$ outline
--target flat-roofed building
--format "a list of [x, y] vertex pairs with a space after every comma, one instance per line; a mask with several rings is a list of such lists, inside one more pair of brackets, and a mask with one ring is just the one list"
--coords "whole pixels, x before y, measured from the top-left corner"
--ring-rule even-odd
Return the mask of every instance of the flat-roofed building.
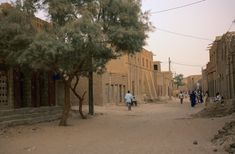
[[235, 32], [227, 32], [222, 36], [218, 36], [210, 47], [209, 52], [210, 59], [206, 67], [207, 68], [203, 70], [203, 82], [207, 85], [205, 86], [204, 87], [204, 91], [208, 90], [210, 96], [214, 96], [218, 92], [226, 99], [235, 99]]
[[[125, 93], [129, 90], [136, 98], [139, 102], [156, 99], [157, 97], [156, 91], [154, 83], [153, 62], [153, 53], [143, 48], [141, 51], [134, 54], [126, 54], [122, 56], [112, 60], [106, 65], [106, 72], [100, 75], [94, 74], [93, 86], [94, 90], [94, 104], [100, 105], [104, 105], [109, 103], [113, 103], [118, 104], [124, 102], [124, 97]], [[88, 91], [88, 83], [87, 79], [83, 78], [79, 84], [80, 92], [84, 91]], [[72, 100], [75, 104], [76, 97], [72, 95]]]
[[172, 89], [173, 91], [172, 82], [172, 72], [168, 71], [162, 71], [161, 68], [161, 62], [159, 61], [154, 61], [153, 68], [154, 66], [154, 74], [155, 86], [158, 98], [159, 97], [171, 97], [172, 95]]

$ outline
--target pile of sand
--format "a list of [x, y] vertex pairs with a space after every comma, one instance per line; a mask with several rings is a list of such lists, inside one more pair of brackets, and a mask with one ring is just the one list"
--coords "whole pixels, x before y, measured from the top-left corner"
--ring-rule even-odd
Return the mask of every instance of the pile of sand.
[[226, 123], [224, 127], [218, 131], [218, 132], [214, 137], [212, 140], [212, 143], [218, 146], [220, 146], [224, 149], [231, 154], [234, 154], [235, 152], [235, 121], [231, 121], [233, 122]]
[[213, 102], [209, 103], [207, 107], [206, 107], [202, 110], [199, 112], [191, 116], [195, 117], [208, 118], [217, 117], [221, 117], [233, 114], [234, 112], [235, 114], [235, 102], [233, 101], [224, 101], [223, 103]]
[[[205, 108], [199, 112], [191, 116], [198, 118], [196, 117], [205, 118], [209, 118], [222, 117], [230, 115], [233, 117], [235, 117], [235, 105], [234, 101], [225, 101], [222, 103], [212, 102]], [[233, 122], [226, 123], [222, 129], [218, 130], [218, 132], [214, 137], [211, 142], [217, 146], [219, 146], [231, 154], [235, 154], [235, 121], [231, 121]]]

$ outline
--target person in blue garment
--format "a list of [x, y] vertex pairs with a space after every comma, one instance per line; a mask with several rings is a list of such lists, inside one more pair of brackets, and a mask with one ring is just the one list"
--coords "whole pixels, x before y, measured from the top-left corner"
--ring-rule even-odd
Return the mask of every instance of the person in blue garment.
[[190, 94], [191, 107], [194, 107], [196, 104], [196, 95], [194, 91], [193, 90]]
[[133, 95], [131, 94], [129, 90], [128, 91], [125, 96], [125, 101], [129, 111], [131, 110], [132, 102], [133, 99]]

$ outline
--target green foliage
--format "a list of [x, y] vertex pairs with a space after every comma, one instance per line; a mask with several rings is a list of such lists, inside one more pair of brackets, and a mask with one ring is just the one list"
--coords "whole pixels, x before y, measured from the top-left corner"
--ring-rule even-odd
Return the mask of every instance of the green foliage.
[[36, 32], [33, 27], [32, 24], [31, 20], [31, 16], [17, 8], [10, 8], [6, 9], [2, 9], [2, 17], [0, 20], [0, 55], [8, 64], [13, 65], [17, 65], [17, 60], [21, 54], [25, 51], [32, 42], [34, 36]]
[[27, 13], [27, 14], [34, 15], [34, 14], [37, 10], [39, 3], [39, 1], [37, 0], [23, 0], [25, 1], [20, 0], [16, 0], [15, 3], [16, 8], [17, 8]]
[[146, 34], [149, 29], [149, 25], [146, 14], [141, 13], [140, 6], [140, 2], [135, 0], [86, 0], [88, 1], [80, 0], [44, 0], [43, 4], [48, 6], [48, 12], [50, 16], [53, 27], [45, 32], [38, 33], [30, 47], [22, 56], [23, 62], [28, 63], [34, 68], [50, 68], [68, 76], [77, 74], [78, 73], [84, 75], [87, 73], [90, 68], [91, 58], [92, 60], [93, 71], [104, 68], [106, 63], [111, 59], [125, 52], [131, 53], [138, 52], [145, 43], [144, 41], [147, 36]]
[[175, 85], [177, 85], [177, 87], [182, 86], [184, 85], [183, 80], [183, 74], [176, 74], [173, 79]]
[[[3, 56], [13, 63], [30, 66], [34, 69], [54, 70], [62, 75], [70, 76], [72, 79], [74, 75], [86, 75], [90, 67], [92, 59], [92, 70], [96, 71], [104, 68], [106, 63], [111, 59], [121, 55], [123, 53], [132, 53], [140, 51], [145, 42], [150, 24], [148, 21], [148, 14], [141, 12], [141, 6], [140, 1], [136, 0], [49, 0], [25, 0], [23, 4], [18, 0], [16, 2], [16, 8], [11, 9], [0, 23], [0, 44], [1, 56]], [[32, 27], [32, 14], [41, 8], [47, 8], [51, 20], [52, 26], [47, 29], [42, 29], [38, 32]]]
[[[0, 21], [0, 53], [3, 58], [12, 63], [26, 66], [38, 70], [50, 70], [60, 74], [65, 84], [65, 103], [64, 110], [60, 125], [66, 125], [67, 120], [70, 107], [70, 93], [69, 87], [73, 92], [81, 101], [85, 95], [81, 97], [76, 91], [76, 87], [80, 76], [86, 76], [91, 71], [102, 72], [106, 64], [110, 59], [115, 58], [123, 53], [134, 53], [140, 51], [145, 43], [146, 34], [149, 29], [148, 14], [141, 12], [140, 4], [140, 0], [24, 0], [23, 5], [17, 0], [15, 11], [9, 12], [5, 18]], [[51, 27], [36, 31], [32, 25], [34, 11], [46, 7], [51, 20]], [[76, 79], [75, 84], [72, 86], [72, 79]]]

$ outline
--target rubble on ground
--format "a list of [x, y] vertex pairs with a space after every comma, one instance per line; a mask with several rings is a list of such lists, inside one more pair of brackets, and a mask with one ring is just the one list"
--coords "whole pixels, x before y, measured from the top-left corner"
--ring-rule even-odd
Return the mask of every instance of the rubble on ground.
[[212, 143], [218, 146], [220, 146], [226, 151], [230, 154], [235, 154], [235, 121], [231, 121], [233, 122], [226, 123], [224, 127], [222, 129], [218, 130], [218, 132], [214, 137], [212, 140]]
[[[193, 117], [208, 118], [221, 117], [230, 115], [235, 116], [235, 100], [228, 100], [230, 101], [225, 101], [222, 103], [214, 102], [210, 102], [207, 107], [204, 108], [204, 109], [197, 113], [191, 116]], [[218, 132], [214, 137], [211, 142], [217, 146], [219, 146], [230, 154], [235, 154], [235, 121], [231, 121], [233, 122], [226, 123], [222, 129], [218, 130]]]
[[214, 102], [210, 102], [207, 107], [206, 107], [202, 110], [199, 112], [191, 116], [194, 117], [210, 118], [215, 117], [221, 117], [233, 114], [234, 112], [235, 114], [235, 100], [231, 101], [225, 101], [222, 103]]

